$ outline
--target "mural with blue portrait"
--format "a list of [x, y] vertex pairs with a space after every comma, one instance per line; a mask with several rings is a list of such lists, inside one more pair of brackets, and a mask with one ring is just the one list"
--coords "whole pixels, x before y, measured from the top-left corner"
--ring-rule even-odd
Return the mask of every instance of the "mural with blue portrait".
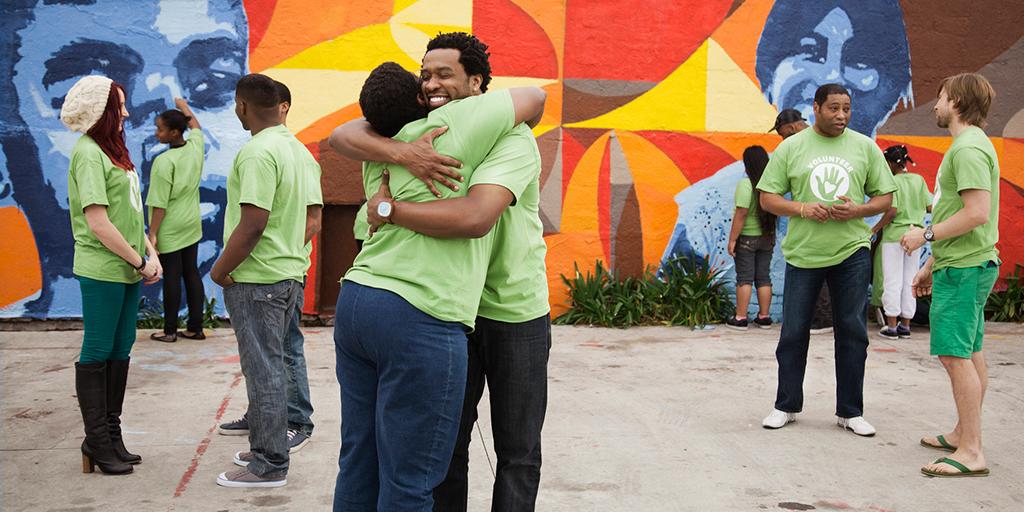
[[[173, 97], [187, 97], [206, 132], [206, 160], [200, 191], [204, 233], [198, 260], [205, 276], [219, 252], [223, 223], [226, 177], [235, 154], [248, 138], [234, 115], [234, 83], [248, 70], [248, 26], [242, 0], [157, 1], [128, 3], [116, 0], [6, 0], [0, 27], [0, 90], [4, 99], [0, 107], [0, 143], [2, 147], [0, 205], [17, 204], [31, 227], [40, 259], [42, 280], [40, 292], [4, 308], [4, 316], [63, 317], [80, 315], [79, 289], [72, 276], [73, 241], [70, 235], [66, 178], [70, 152], [79, 134], [67, 130], [58, 119], [65, 93], [80, 77], [91, 74], [105, 75], [125, 86], [129, 115], [125, 125], [126, 144], [146, 186], [152, 161], [167, 146], [157, 143], [154, 125], [156, 114], [173, 107]], [[159, 296], [159, 286], [148, 286], [143, 293], [152, 298]], [[219, 287], [207, 285], [207, 290], [219, 294]]]

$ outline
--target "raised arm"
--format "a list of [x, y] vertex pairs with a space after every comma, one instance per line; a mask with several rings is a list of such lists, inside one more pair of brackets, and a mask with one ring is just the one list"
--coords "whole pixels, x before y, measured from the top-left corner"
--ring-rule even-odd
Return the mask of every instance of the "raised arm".
[[543, 89], [536, 87], [519, 87], [509, 89], [515, 110], [515, 124], [526, 123], [532, 128], [539, 122], [543, 115], [546, 98], [546, 93]]
[[183, 98], [175, 98], [174, 101], [176, 107], [183, 113], [190, 118], [188, 125], [190, 129], [198, 130], [201, 129], [200, 123], [190, 108], [187, 101]]

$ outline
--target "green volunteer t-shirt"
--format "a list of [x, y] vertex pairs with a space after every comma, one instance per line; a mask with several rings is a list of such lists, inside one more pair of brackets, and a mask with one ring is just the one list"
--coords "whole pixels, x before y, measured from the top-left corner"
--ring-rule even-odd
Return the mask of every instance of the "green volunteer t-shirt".
[[86, 207], [93, 205], [105, 205], [107, 217], [128, 243], [142, 257], [145, 253], [145, 239], [144, 220], [138, 173], [134, 171], [126, 171], [114, 165], [94, 140], [86, 134], [77, 140], [72, 152], [68, 176], [69, 207], [74, 246], [73, 273], [78, 276], [104, 281], [130, 284], [138, 281], [142, 278], [129, 263], [105, 247], [88, 226], [84, 211]]
[[202, 237], [199, 191], [199, 184], [202, 172], [204, 159], [204, 138], [201, 130], [192, 129], [184, 146], [169, 149], [158, 156], [152, 164], [149, 189], [146, 198], [146, 204], [149, 208], [149, 218], [152, 223], [153, 208], [165, 208], [165, 213], [157, 233], [157, 248], [160, 253], [173, 252], [189, 246], [199, 241]]
[[740, 234], [744, 236], [752, 236], [757, 237], [763, 234], [758, 217], [759, 206], [753, 202], [753, 187], [749, 178], [743, 178], [738, 182], [734, 196], [735, 208], [746, 208], [748, 211]]
[[[294, 152], [299, 155], [304, 178], [306, 179], [306, 206], [323, 206], [321, 182], [321, 175], [322, 173], [320, 165], [304, 145], [298, 139], [293, 136], [291, 144], [294, 146], [301, 146], [301, 150], [297, 147], [292, 148]], [[305, 267], [304, 274], [307, 273], [311, 263], [310, 257], [312, 252], [312, 240], [304, 245], [305, 262]]]
[[368, 237], [369, 225], [367, 219], [367, 204], [365, 201], [360, 207], [356, 214], [353, 227], [353, 232], [355, 240], [365, 241]]
[[[393, 224], [385, 224], [367, 240], [344, 279], [367, 286], [391, 291], [399, 295], [419, 310], [443, 321], [459, 322], [473, 328], [480, 301], [494, 230], [479, 239], [445, 239], [433, 238]], [[449, 130], [434, 141], [435, 151], [462, 161], [461, 173], [469, 183], [476, 169], [499, 139], [513, 130], [514, 110], [509, 91], [497, 91], [452, 102], [431, 112], [428, 117], [408, 124], [394, 138], [409, 142], [438, 127], [448, 126]], [[363, 169], [364, 189], [367, 197], [373, 196], [379, 188], [382, 171], [386, 168], [390, 174], [390, 188], [395, 201], [428, 201], [436, 199], [424, 184], [401, 166], [365, 161]], [[467, 189], [461, 186], [458, 192], [439, 186], [443, 198], [465, 196]]]
[[301, 282], [307, 267], [307, 260], [304, 245], [308, 180], [302, 169], [303, 153], [309, 151], [297, 142], [285, 126], [279, 125], [261, 131], [242, 147], [235, 159], [228, 178], [227, 205], [225, 216], [224, 246], [240, 221], [242, 204], [249, 204], [270, 212], [267, 224], [259, 241], [248, 257], [230, 274], [234, 281], [241, 283], [268, 284], [290, 279]]
[[[761, 191], [780, 194], [791, 192], [794, 201], [830, 206], [841, 203], [839, 196], [846, 196], [856, 203], [863, 204], [865, 195], [874, 196], [892, 193], [896, 188], [891, 172], [880, 149], [870, 138], [848, 129], [836, 138], [817, 134], [814, 129], [806, 129], [783, 141], [772, 156], [757, 187]], [[798, 268], [821, 268], [841, 263], [858, 249], [870, 247], [871, 229], [862, 218], [843, 222], [830, 219], [824, 223], [794, 215], [789, 221], [788, 232], [782, 244], [783, 255], [788, 263]]]
[[893, 176], [897, 189], [893, 196], [892, 206], [897, 209], [896, 215], [888, 226], [883, 229], [882, 242], [887, 243], [898, 242], [911, 226], [924, 227], [924, 219], [931, 197], [924, 179], [920, 175], [908, 173], [900, 173]]
[[991, 195], [989, 222], [958, 237], [933, 242], [934, 271], [945, 267], [965, 268], [982, 265], [990, 261], [1000, 262], [995, 245], [998, 241], [999, 183], [1000, 171], [996, 152], [991, 142], [982, 129], [972, 126], [957, 136], [944, 156], [936, 177], [936, 193], [933, 201], [932, 214], [932, 224], [941, 223], [963, 208], [960, 192], [970, 189], [988, 190]]
[[474, 173], [468, 187], [484, 184], [502, 185], [515, 196], [515, 202], [503, 211], [493, 230], [493, 241], [478, 316], [507, 323], [521, 323], [541, 317], [550, 311], [545, 260], [546, 246], [543, 237], [543, 225], [539, 216], [541, 159], [533, 132], [524, 124], [520, 124], [497, 143]]

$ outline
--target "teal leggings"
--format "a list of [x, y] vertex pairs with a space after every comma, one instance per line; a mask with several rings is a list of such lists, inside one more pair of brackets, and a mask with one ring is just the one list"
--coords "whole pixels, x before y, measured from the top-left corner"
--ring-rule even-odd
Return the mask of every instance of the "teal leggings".
[[141, 283], [128, 284], [96, 280], [80, 276], [76, 276], [80, 284], [83, 308], [84, 337], [79, 362], [83, 364], [101, 362], [109, 360], [124, 360], [128, 358], [136, 336], [136, 329]]

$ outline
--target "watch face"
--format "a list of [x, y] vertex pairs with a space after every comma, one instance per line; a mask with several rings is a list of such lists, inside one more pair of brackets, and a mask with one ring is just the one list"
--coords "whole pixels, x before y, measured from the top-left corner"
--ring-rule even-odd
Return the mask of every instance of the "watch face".
[[392, 207], [391, 203], [387, 202], [382, 202], [378, 204], [377, 210], [377, 214], [382, 217], [389, 217], [392, 211]]

